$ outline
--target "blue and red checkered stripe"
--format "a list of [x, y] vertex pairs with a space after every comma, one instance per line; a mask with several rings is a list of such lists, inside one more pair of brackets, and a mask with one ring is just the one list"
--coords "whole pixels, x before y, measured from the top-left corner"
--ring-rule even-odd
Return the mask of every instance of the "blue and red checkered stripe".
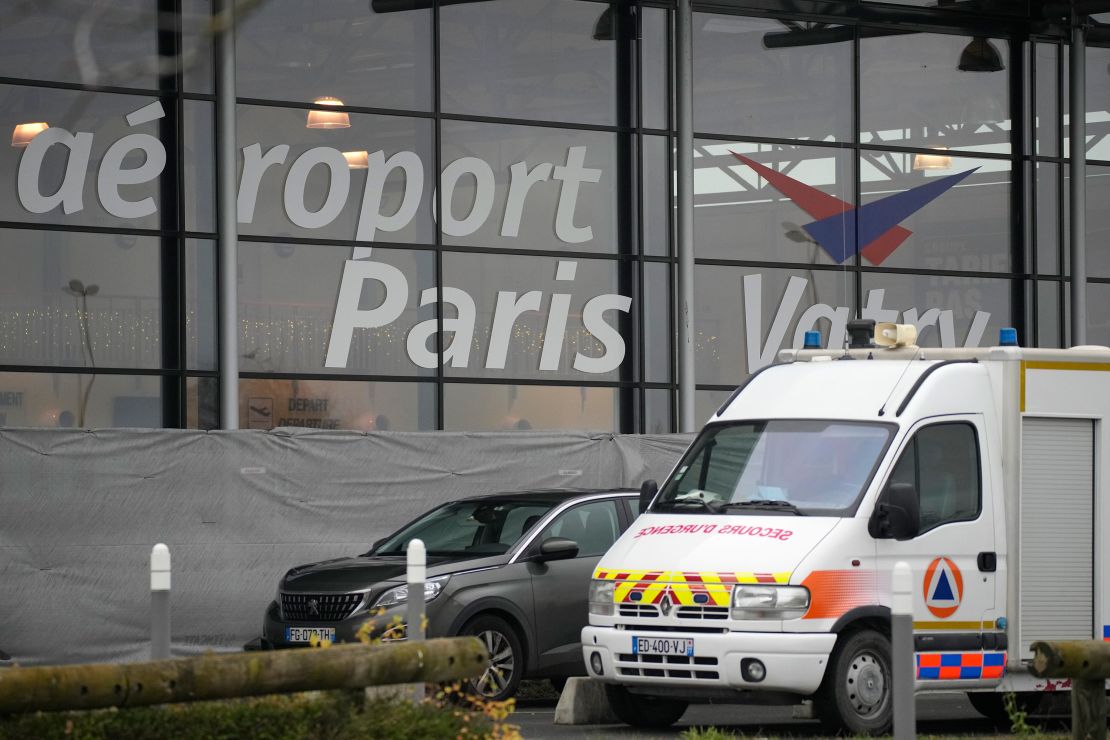
[[1103, 628], [1103, 637], [1104, 641], [1110, 642], [1110, 625], [1105, 625]]
[[957, 652], [955, 653], [916, 653], [917, 680], [963, 680], [996, 679], [1002, 678], [1006, 665], [1006, 652]]

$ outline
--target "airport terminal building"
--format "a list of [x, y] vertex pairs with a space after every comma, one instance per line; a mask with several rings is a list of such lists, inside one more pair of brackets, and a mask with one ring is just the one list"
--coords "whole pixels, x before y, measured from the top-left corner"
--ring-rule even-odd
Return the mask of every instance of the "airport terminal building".
[[[1084, 258], [1087, 343], [1110, 344], [1110, 32], [1110, 3], [1025, 0], [714, 0], [705, 3], [574, 0], [255, 0], [237, 3], [233, 21], [207, 0], [6, 3], [0, 11], [0, 120], [0, 229], [0, 426], [418, 430], [586, 429], [629, 433], [678, 431], [680, 383], [694, 384], [694, 417], [702, 421], [736, 385], [814, 328], [836, 347], [852, 317], [915, 323], [924, 346], [994, 345], [1001, 327], [1014, 326], [1023, 345], [1057, 347], [1072, 344], [1072, 244]], [[1083, 147], [1071, 145], [1072, 100], [1085, 113]], [[218, 178], [221, 148], [233, 154], [233, 189]], [[233, 393], [237, 382], [238, 419], [221, 419], [221, 394]], [[1076, 235], [1069, 212], [1075, 191], [1085, 200]], [[218, 54], [225, 29], [233, 29], [234, 55]], [[686, 261], [692, 254], [692, 290], [681, 291]], [[230, 243], [236, 270], [220, 267]], [[1080, 150], [1083, 178], [1069, 177]]]

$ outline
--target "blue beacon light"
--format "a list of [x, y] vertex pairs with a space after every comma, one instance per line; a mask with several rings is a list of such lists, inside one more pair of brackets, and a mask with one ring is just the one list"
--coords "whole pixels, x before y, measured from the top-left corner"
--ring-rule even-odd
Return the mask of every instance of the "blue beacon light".
[[818, 330], [805, 331], [803, 349], [821, 349], [821, 336]]
[[999, 334], [999, 345], [1006, 347], [1017, 347], [1018, 345], [1016, 329], [1011, 327], [1005, 327], [1000, 329]]

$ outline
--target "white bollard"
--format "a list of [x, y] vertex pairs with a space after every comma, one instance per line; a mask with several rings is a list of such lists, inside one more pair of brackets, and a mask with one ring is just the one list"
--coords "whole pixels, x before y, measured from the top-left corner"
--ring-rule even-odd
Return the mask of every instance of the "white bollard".
[[895, 740], [910, 740], [916, 737], [914, 690], [916, 675], [914, 663], [915, 653], [913, 631], [913, 583], [912, 572], [907, 562], [899, 561], [894, 567], [892, 574], [892, 639], [891, 643], [892, 664], [893, 735]]
[[[406, 552], [407, 568], [407, 603], [406, 636], [408, 641], [423, 641], [425, 637], [425, 604], [424, 595], [426, 576], [426, 547], [421, 539], [413, 539], [408, 544]], [[418, 703], [424, 699], [424, 683], [413, 684], [413, 702]]]
[[169, 549], [165, 544], [159, 543], [153, 547], [150, 558], [151, 608], [151, 660], [169, 659], [170, 655], [170, 600], [171, 578], [171, 559]]

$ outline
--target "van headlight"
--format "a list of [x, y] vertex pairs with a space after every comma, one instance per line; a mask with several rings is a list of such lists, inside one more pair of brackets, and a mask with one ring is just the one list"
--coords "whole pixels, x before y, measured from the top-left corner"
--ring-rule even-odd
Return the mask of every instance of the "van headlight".
[[755, 585], [738, 585], [733, 588], [731, 603], [731, 617], [736, 620], [757, 619], [774, 619], [779, 620], [801, 618], [809, 608], [810, 594], [807, 588], [799, 586]]
[[589, 592], [589, 614], [603, 616], [615, 616], [615, 591], [616, 583], [612, 581], [595, 579], [590, 581]]
[[[375, 608], [387, 608], [407, 603], [408, 597], [408, 584], [392, 588], [382, 593], [374, 603]], [[443, 576], [424, 581], [424, 601], [429, 602], [438, 596], [448, 582], [449, 576]]]

